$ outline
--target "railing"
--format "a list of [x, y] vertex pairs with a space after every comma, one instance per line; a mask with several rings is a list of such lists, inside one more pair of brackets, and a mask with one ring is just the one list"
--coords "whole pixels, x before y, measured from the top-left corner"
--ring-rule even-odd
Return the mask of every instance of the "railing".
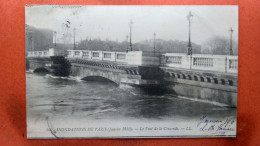
[[167, 56], [166, 59], [166, 63], [180, 64], [181, 64], [182, 57], [180, 56]]
[[166, 53], [161, 56], [161, 64], [162, 66], [180, 68], [198, 70], [204, 70], [221, 72], [232, 73], [237, 73], [238, 69], [238, 56], [217, 55], [197, 54], [192, 55], [192, 56], [184, 54], [174, 53]]
[[236, 73], [237, 73], [238, 67], [238, 61], [237, 56], [228, 56], [227, 59], [228, 68], [227, 66], [227, 72]]
[[50, 50], [44, 51], [28, 51], [28, 56], [26, 57], [48, 57], [56, 55], [54, 53], [54, 49], [52, 48], [48, 49]]
[[97, 51], [81, 50], [67, 50], [67, 57], [70, 58], [81, 58], [85, 59], [100, 60], [110, 61], [117, 62], [127, 62], [127, 53], [125, 52], [117, 52], [101, 51]]
[[183, 68], [189, 68], [190, 60], [189, 56], [185, 55], [186, 54], [170, 53], [165, 53], [167, 54], [163, 54], [161, 57], [161, 65], [164, 66], [170, 67]]
[[[118, 52], [102, 51], [78, 50], [67, 50], [66, 57], [71, 58], [78, 58], [95, 60], [108, 61], [115, 62], [126, 63], [130, 65], [154, 65], [158, 66], [159, 65], [169, 67], [188, 69], [195, 70], [203, 70], [220, 72], [233, 73], [238, 73], [238, 56], [217, 55], [197, 54], [193, 54], [192, 56], [184, 54], [176, 53], [168, 53], [162, 54], [159, 60], [159, 54], [155, 55], [147, 53], [140, 51]], [[55, 49], [51, 48], [47, 51], [28, 51], [28, 57], [47, 57], [56, 55], [55, 54], [54, 50]]]
[[200, 58], [196, 57], [194, 58], [193, 59], [193, 66], [204, 67], [213, 67], [213, 58]]
[[126, 60], [126, 53], [118, 52], [116, 52], [116, 61], [121, 62], [125, 62]]
[[88, 51], [82, 51], [82, 58], [90, 58], [90, 52]]

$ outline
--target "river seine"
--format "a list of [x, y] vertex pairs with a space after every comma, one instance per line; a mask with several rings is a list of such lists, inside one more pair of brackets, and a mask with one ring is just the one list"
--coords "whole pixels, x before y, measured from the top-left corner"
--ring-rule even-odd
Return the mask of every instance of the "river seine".
[[103, 118], [151, 118], [153, 119], [183, 117], [196, 117], [204, 115], [215, 116], [229, 116], [236, 115], [236, 109], [232, 108], [219, 107], [208, 103], [196, 102], [190, 100], [178, 98], [170, 93], [161, 94], [155, 93], [154, 95], [143, 92], [134, 93], [133, 90], [129, 90], [120, 88], [115, 84], [111, 82], [84, 81], [76, 78], [61, 78], [48, 75], [42, 75], [26, 72], [26, 81], [27, 85], [26, 89], [27, 97], [27, 106], [28, 112], [34, 115], [59, 116], [79, 116], [87, 118], [92, 118], [96, 119]]
[[110, 120], [106, 124], [113, 124], [113, 120], [118, 124], [122, 123], [122, 121], [136, 123], [139, 121], [143, 122], [143, 125], [150, 122], [155, 124], [159, 121], [171, 121], [179, 123], [183, 121], [195, 120], [194, 125], [198, 122], [201, 117], [206, 115], [208, 117], [216, 119], [220, 118], [221, 119], [229, 118], [236, 119], [236, 108], [230, 108], [217, 106], [209, 103], [200, 102], [179, 98], [170, 92], [157, 93], [142, 91], [144, 92], [136, 92], [133, 90], [122, 88], [111, 82], [87, 81], [80, 80], [75, 77], [70, 77], [66, 78], [56, 77], [47, 74], [43, 75], [27, 72], [26, 77], [27, 117], [28, 135], [32, 137], [36, 136], [40, 137], [47, 135], [42, 133], [48, 127], [50, 127], [48, 120], [57, 126], [64, 125], [58, 128], [66, 128], [74, 124], [73, 128], [78, 125], [84, 123], [79, 121], [95, 121]]

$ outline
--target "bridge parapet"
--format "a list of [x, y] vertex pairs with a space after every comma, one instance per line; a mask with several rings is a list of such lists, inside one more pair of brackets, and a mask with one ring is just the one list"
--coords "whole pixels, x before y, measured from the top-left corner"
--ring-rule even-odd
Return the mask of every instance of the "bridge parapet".
[[28, 56], [26, 57], [48, 57], [55, 56], [54, 48], [50, 48], [49, 50], [43, 51], [28, 51]]
[[138, 65], [147, 66], [159, 66], [160, 64], [160, 53], [154, 53], [139, 51], [119, 52], [103, 51], [99, 51], [81, 50], [67, 50], [67, 58], [78, 58], [92, 60], [96, 60], [105, 61], [116, 62], [131, 65], [135, 65], [140, 66]]
[[127, 53], [125, 52], [118, 52], [102, 51], [98, 51], [82, 50], [67, 50], [67, 57], [70, 58], [80, 58], [84, 59], [99, 60], [109, 61], [116, 62], [127, 62]]
[[161, 56], [161, 65], [167, 67], [181, 68], [185, 69], [198, 70], [213, 71], [227, 73], [237, 73], [238, 71], [238, 56], [217, 55], [197, 54], [191, 55], [193, 56], [179, 53], [166, 53]]

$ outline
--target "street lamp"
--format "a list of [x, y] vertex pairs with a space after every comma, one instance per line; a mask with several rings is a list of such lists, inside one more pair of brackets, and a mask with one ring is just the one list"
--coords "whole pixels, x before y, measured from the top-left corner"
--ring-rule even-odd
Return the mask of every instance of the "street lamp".
[[190, 31], [191, 25], [191, 20], [193, 16], [191, 12], [192, 11], [190, 11], [187, 17], [189, 24], [189, 31], [188, 46], [188, 55], [190, 55], [190, 70], [192, 66], [192, 50], [191, 37], [190, 33], [192, 32]]
[[55, 41], [54, 39], [55, 43], [55, 48], [56, 46], [56, 36], [57, 32], [56, 31], [52, 32], [54, 33], [54, 37]]
[[[128, 35], [126, 35], [126, 42], [128, 43]], [[127, 52], [129, 51], [128, 48], [129, 50], [128, 46], [128, 44], [126, 50], [127, 49], [126, 53]]]
[[230, 33], [231, 31], [230, 42], [230, 56], [233, 56], [232, 41], [232, 35], [234, 30], [233, 30], [231, 26]]
[[74, 33], [74, 51], [76, 48], [75, 36], [76, 28], [73, 29]]
[[191, 20], [193, 16], [191, 12], [192, 11], [190, 11], [187, 17], [189, 24], [189, 32], [188, 45], [188, 55], [192, 55], [192, 49], [191, 38], [191, 34], [190, 36], [191, 32], [191, 29], [190, 31], [191, 25]]
[[154, 48], [153, 49], [154, 55], [155, 57], [155, 52], [156, 48], [155, 45], [155, 41], [156, 33], [154, 32], [153, 36], [154, 34]]
[[[30, 27], [26, 25], [26, 37], [28, 40], [28, 44], [26, 44], [26, 48], [27, 46], [29, 47], [25, 49], [28, 49], [27, 52], [28, 50], [33, 51], [34, 49], [34, 43], [33, 36], [32, 36], [34, 32], [34, 31], [29, 28]], [[28, 46], [29, 44], [30, 46], [31, 47]]]
[[132, 32], [133, 22], [132, 19], [129, 23], [130, 31], [130, 51], [132, 51], [133, 50], [132, 45], [132, 38], [131, 34]]

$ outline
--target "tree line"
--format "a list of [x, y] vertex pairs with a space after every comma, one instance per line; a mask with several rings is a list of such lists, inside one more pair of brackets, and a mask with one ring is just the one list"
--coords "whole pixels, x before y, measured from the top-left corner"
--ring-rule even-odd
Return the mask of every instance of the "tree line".
[[[187, 53], [187, 46], [188, 42], [186, 41], [170, 40], [156, 39], [155, 42], [155, 47], [154, 46], [154, 40], [146, 40], [135, 43], [133, 43], [133, 48], [132, 46], [133, 51], [143, 51], [154, 52], [154, 47], [156, 52], [169, 53]], [[207, 40], [201, 45], [192, 42], [192, 46], [193, 54], [202, 54], [223, 55], [229, 55], [230, 47], [230, 39], [223, 37], [217, 36], [213, 36], [215, 37], [210, 38]], [[98, 39], [87, 39], [80, 41], [77, 45], [77, 49], [82, 50], [91, 50], [110, 51], [125, 52], [130, 49], [130, 47], [129, 42], [125, 41], [121, 42], [109, 40], [103, 40], [96, 38]], [[233, 54], [236, 55], [238, 54], [238, 44], [235, 40], [234, 42], [233, 40], [232, 45]]]
[[[135, 43], [134, 42], [132, 47], [133, 51], [148, 51], [153, 52], [155, 47], [155, 52], [170, 53], [187, 53], [188, 48], [188, 41], [170, 40], [156, 39], [154, 48], [154, 39], [149, 39], [151, 40], [146, 40]], [[53, 41], [53, 31], [48, 29], [40, 29], [27, 25], [26, 26], [26, 51], [40, 51], [47, 50], [55, 47]], [[228, 55], [230, 51], [230, 40], [231, 39], [219, 36], [215, 36], [210, 38], [200, 45], [201, 44], [192, 43], [193, 54], [203, 54], [224, 55]], [[76, 49], [83, 50], [91, 50], [110, 51], [125, 52], [128, 50], [130, 50], [129, 41], [125, 41], [121, 42], [109, 40], [110, 39], [102, 40], [98, 38], [94, 39], [87, 39], [79, 41], [76, 45]], [[62, 43], [63, 44], [58, 43], [56, 47], [57, 51], [62, 50], [70, 49], [74, 49], [74, 44]], [[232, 41], [233, 54], [236, 55], [238, 54], [238, 41]]]

